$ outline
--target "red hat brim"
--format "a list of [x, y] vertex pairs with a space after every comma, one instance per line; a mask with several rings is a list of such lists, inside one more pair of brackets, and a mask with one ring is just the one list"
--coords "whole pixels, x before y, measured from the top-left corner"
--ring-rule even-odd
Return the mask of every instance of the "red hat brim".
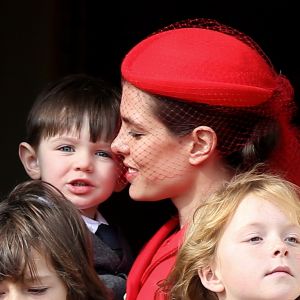
[[213, 30], [198, 28], [181, 28], [158, 33], [147, 38], [139, 43], [127, 54], [122, 63], [121, 71], [124, 79], [142, 90], [155, 94], [181, 99], [187, 101], [227, 106], [244, 107], [257, 105], [266, 101], [272, 96], [276, 87], [276, 73], [257, 51], [235, 37]]

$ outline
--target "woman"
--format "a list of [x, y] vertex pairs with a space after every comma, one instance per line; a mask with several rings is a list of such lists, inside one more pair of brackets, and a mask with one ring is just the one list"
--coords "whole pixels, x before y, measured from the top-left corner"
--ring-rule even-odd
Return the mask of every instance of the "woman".
[[234, 29], [212, 20], [198, 19], [173, 24], [146, 38], [131, 49], [122, 62], [123, 89], [121, 104], [122, 127], [112, 146], [113, 151], [124, 157], [124, 163], [128, 170], [126, 175], [130, 184], [129, 193], [134, 200], [145, 201], [155, 201], [170, 198], [177, 209], [178, 216], [167, 223], [158, 231], [144, 248], [134, 263], [127, 281], [127, 300], [142, 299], [153, 299], [160, 282], [166, 278], [171, 269], [187, 223], [198, 205], [227, 181], [237, 172], [246, 170], [258, 162], [268, 161], [267, 166], [278, 171], [293, 181], [299, 183], [300, 175], [294, 166], [299, 162], [297, 133], [289, 124], [294, 108], [292, 87], [285, 77], [277, 73], [263, 52], [252, 39]]

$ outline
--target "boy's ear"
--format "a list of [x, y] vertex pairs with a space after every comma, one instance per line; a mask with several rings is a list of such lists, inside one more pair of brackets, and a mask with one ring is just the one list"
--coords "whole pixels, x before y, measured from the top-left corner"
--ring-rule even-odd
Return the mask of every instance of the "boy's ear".
[[198, 165], [212, 155], [215, 151], [217, 144], [217, 136], [214, 130], [211, 128], [207, 126], [198, 126], [193, 130], [192, 134], [192, 138], [190, 152], [190, 156], [189, 160], [192, 165]]
[[203, 286], [209, 290], [216, 293], [220, 293], [224, 292], [225, 288], [223, 284], [221, 279], [213, 269], [209, 266], [206, 267], [199, 270], [198, 269], [198, 274], [202, 283]]
[[23, 142], [19, 144], [19, 157], [27, 174], [33, 179], [40, 179], [40, 169], [36, 152], [33, 147], [29, 144], [25, 142]]

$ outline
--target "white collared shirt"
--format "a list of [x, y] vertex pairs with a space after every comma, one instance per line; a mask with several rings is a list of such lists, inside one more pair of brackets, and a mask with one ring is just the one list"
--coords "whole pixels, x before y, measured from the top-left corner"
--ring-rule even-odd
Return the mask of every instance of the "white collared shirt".
[[83, 215], [81, 215], [89, 230], [93, 233], [95, 233], [98, 228], [99, 225], [103, 223], [104, 224], [109, 225], [105, 218], [103, 217], [99, 211], [98, 210], [96, 214], [96, 218], [95, 220], [87, 217]]

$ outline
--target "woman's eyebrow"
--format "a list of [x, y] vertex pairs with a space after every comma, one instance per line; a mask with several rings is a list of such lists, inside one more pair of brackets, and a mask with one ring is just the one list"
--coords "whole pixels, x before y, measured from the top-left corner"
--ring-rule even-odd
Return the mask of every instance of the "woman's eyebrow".
[[124, 123], [135, 126], [137, 129], [141, 129], [141, 130], [143, 129], [140, 123], [137, 122], [129, 117], [123, 117], [121, 118]]

